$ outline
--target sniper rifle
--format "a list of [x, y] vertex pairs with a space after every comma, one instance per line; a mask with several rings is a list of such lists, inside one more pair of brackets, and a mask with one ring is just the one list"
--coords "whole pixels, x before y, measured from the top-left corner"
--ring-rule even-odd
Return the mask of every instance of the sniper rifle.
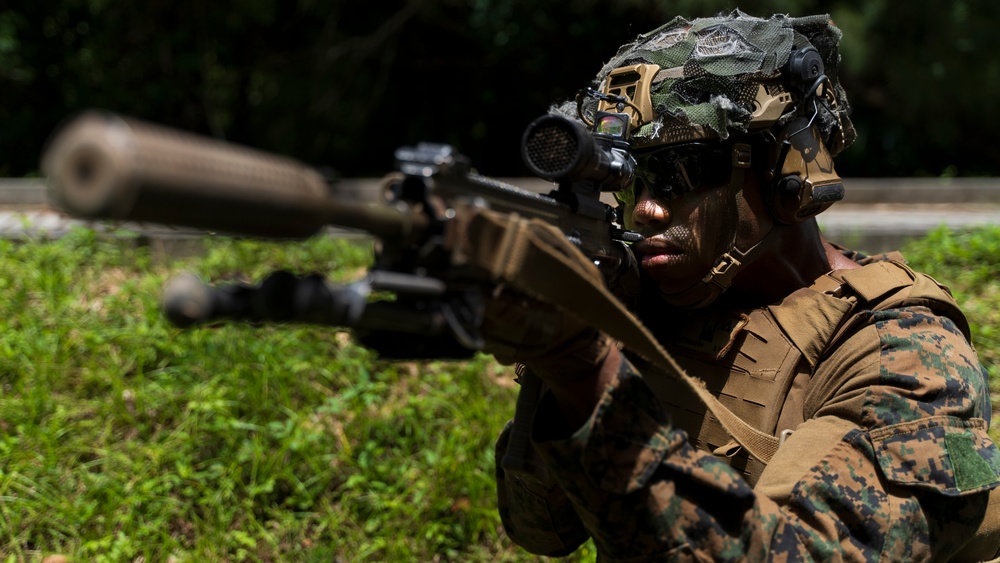
[[[168, 282], [163, 301], [165, 316], [178, 327], [221, 320], [310, 323], [350, 328], [357, 341], [387, 358], [467, 358], [482, 347], [481, 328], [485, 292], [494, 290], [487, 275], [461, 249], [470, 218], [484, 210], [542, 220], [557, 227], [611, 280], [627, 265], [627, 243], [642, 240], [640, 235], [619, 228], [614, 208], [600, 201], [600, 192], [626, 189], [631, 183], [635, 164], [624, 136], [629, 115], [622, 113], [599, 113], [591, 130], [571, 120], [550, 114], [531, 122], [522, 139], [522, 158], [535, 175], [557, 184], [549, 194], [538, 194], [477, 174], [466, 158], [447, 145], [423, 143], [395, 151], [396, 169], [382, 180], [381, 202], [365, 204], [343, 198], [317, 170], [292, 159], [105, 112], [89, 111], [71, 121], [55, 133], [42, 157], [42, 170], [48, 176], [52, 203], [69, 214], [83, 219], [150, 222], [267, 238], [306, 238], [332, 226], [366, 232], [377, 240], [375, 262], [363, 280], [348, 284], [331, 284], [318, 275], [299, 276], [277, 271], [258, 285], [241, 284], [212, 287], [187, 274]], [[394, 294], [394, 299], [371, 300], [373, 292]]]

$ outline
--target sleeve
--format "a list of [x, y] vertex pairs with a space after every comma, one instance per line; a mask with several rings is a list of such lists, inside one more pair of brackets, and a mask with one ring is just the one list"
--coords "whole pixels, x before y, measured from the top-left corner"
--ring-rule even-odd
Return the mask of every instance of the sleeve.
[[673, 427], [644, 381], [624, 359], [617, 380], [607, 391], [588, 422], [566, 439], [546, 439], [548, 397], [544, 398], [535, 419], [534, 445], [552, 480], [593, 539], [604, 561], [633, 561], [653, 559], [744, 560], [876, 560], [881, 558], [944, 559], [963, 548], [985, 513], [989, 491], [1000, 482], [1000, 453], [986, 434], [988, 396], [985, 375], [970, 345], [949, 320], [918, 307], [871, 314], [871, 322], [848, 338], [817, 370], [818, 390], [807, 402], [810, 417], [781, 447], [754, 490], [725, 463], [691, 445], [683, 431]]
[[504, 468], [502, 462], [509, 445], [512, 424], [508, 422], [496, 443], [496, 477], [498, 509], [505, 532], [516, 544], [533, 554], [556, 557], [570, 554], [589, 538], [589, 534], [578, 517], [573, 506], [562, 490], [539, 463], [535, 451], [528, 470], [516, 471]]

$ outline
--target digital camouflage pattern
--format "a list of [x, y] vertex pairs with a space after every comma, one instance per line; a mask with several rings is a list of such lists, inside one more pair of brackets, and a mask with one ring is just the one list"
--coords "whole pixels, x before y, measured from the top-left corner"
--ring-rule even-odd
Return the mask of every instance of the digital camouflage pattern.
[[685, 432], [675, 427], [633, 365], [623, 359], [616, 384], [609, 389], [587, 424], [568, 439], [544, 440], [553, 406], [543, 401], [535, 418], [536, 453], [548, 473], [537, 479], [497, 471], [501, 513], [508, 534], [532, 553], [567, 554], [592, 534], [602, 560], [859, 560], [943, 560], [963, 549], [985, 512], [989, 490], [1000, 483], [1000, 452], [985, 433], [990, 416], [986, 374], [969, 343], [953, 321], [923, 306], [911, 306], [861, 314], [862, 322], [817, 366], [805, 406], [806, 422], [797, 428], [752, 488], [733, 468], [708, 452], [693, 448]]

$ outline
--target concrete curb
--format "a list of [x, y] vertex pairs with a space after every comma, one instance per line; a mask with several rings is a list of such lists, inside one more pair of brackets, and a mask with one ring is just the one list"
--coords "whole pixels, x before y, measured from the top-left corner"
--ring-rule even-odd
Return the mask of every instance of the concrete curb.
[[45, 180], [41, 179], [11, 179], [0, 179], [0, 206], [19, 205], [46, 205], [48, 200], [47, 191]]
[[[1000, 178], [845, 178], [846, 196], [842, 203], [898, 203], [903, 204], [926, 203], [1000, 203]], [[32, 179], [0, 178], [0, 205], [23, 204], [47, 204], [47, 187], [44, 179]], [[337, 187], [338, 191], [362, 199], [374, 199], [381, 180], [376, 178], [344, 179]], [[503, 181], [539, 193], [547, 192], [554, 187], [552, 183], [536, 178], [497, 178]]]
[[[845, 179], [848, 196], [817, 219], [828, 239], [868, 252], [880, 252], [899, 248], [908, 241], [922, 237], [929, 231], [942, 225], [955, 229], [965, 229], [1000, 224], [1000, 178], [899, 178], [877, 179]], [[50, 208], [44, 179], [0, 179], [0, 238], [55, 238], [63, 236], [72, 228], [83, 226], [110, 233], [124, 231], [135, 232], [139, 237], [158, 240], [199, 238], [204, 232], [149, 224], [88, 222], [71, 218]], [[372, 202], [378, 198], [379, 179], [351, 179], [343, 181], [335, 187], [340, 196], [351, 201]], [[552, 189], [553, 184], [536, 178], [500, 178], [506, 182], [532, 191], [544, 193]], [[330, 229], [330, 233], [342, 235], [347, 232]], [[607, 194], [603, 199], [613, 202]]]

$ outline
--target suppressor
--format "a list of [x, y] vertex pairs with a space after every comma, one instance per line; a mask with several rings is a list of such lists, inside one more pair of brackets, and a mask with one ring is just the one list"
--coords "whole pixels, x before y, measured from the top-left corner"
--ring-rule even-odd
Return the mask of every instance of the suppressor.
[[106, 112], [91, 110], [77, 117], [58, 130], [48, 144], [40, 164], [49, 181], [50, 198], [56, 206], [79, 218], [162, 223], [236, 234], [276, 238], [306, 238], [328, 225], [363, 230], [379, 237], [407, 236], [420, 220], [401, 209], [338, 201], [326, 180], [315, 169], [293, 159]]

